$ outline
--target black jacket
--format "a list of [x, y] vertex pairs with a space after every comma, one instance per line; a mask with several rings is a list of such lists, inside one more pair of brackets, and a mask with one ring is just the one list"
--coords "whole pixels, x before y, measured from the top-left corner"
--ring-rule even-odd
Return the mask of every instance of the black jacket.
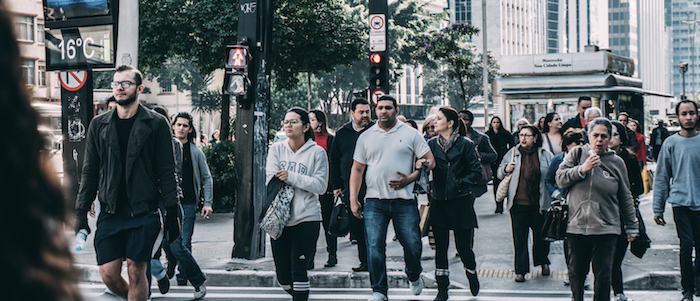
[[86, 145], [81, 181], [75, 209], [88, 211], [99, 190], [98, 198], [104, 211], [111, 214], [115, 213], [122, 168], [122, 160], [126, 160], [126, 190], [133, 215], [157, 209], [160, 198], [166, 207], [176, 206], [178, 202], [177, 196], [176, 171], [170, 126], [164, 117], [139, 105], [129, 140], [126, 158], [121, 158], [120, 148], [115, 121], [116, 111], [109, 111], [94, 117], [87, 132]]
[[650, 138], [650, 144], [653, 145], [659, 145], [661, 144], [656, 144], [657, 138], [660, 135], [662, 143], [671, 135], [669, 131], [668, 131], [666, 127], [659, 126], [653, 130], [651, 135]]
[[333, 143], [329, 149], [330, 178], [330, 191], [337, 189], [341, 189], [345, 191], [348, 187], [350, 174], [353, 163], [353, 157], [357, 140], [360, 134], [375, 124], [371, 121], [362, 131], [358, 132], [354, 130], [351, 120], [337, 130]]
[[498, 133], [491, 130], [487, 131], [487, 135], [489, 136], [491, 144], [495, 150], [497, 154], [497, 160], [491, 163], [492, 166], [494, 166], [494, 170], [496, 169], [509, 149], [516, 145], [513, 140], [512, 134], [508, 131], [502, 128]]
[[560, 128], [560, 132], [563, 134], [566, 130], [570, 128], [574, 128], [583, 129], [582, 125], [581, 124], [580, 114], [577, 114], [575, 117], [568, 120], [563, 124], [561, 130]]
[[628, 150], [623, 148], [618, 156], [622, 158], [626, 165], [628, 174], [628, 178], [630, 183], [630, 191], [632, 195], [635, 200], [644, 192], [643, 180], [641, 174], [638, 162], [636, 156], [628, 151]]
[[431, 188], [432, 192], [431, 195], [434, 200], [441, 200], [454, 199], [468, 195], [472, 193], [472, 186], [481, 179], [482, 172], [480, 162], [476, 154], [474, 143], [467, 138], [461, 137], [454, 144], [446, 154], [438, 144], [437, 138], [431, 139], [428, 144], [434, 156], [436, 162], [436, 166], [433, 170], [433, 180]]

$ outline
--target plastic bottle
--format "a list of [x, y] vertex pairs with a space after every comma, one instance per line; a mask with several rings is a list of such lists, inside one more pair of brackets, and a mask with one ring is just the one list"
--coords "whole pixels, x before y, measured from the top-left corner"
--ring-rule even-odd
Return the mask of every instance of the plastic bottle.
[[82, 229], [76, 234], [75, 241], [75, 247], [76, 251], [81, 251], [83, 248], [85, 244], [88, 233], [86, 229]]

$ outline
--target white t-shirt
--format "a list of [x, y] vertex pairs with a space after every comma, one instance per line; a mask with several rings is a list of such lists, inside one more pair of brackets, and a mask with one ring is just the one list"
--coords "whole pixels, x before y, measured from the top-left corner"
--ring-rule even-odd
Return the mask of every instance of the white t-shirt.
[[360, 135], [357, 141], [353, 159], [367, 166], [365, 177], [367, 188], [365, 198], [392, 199], [413, 199], [413, 182], [399, 190], [395, 190], [389, 187], [389, 181], [400, 178], [399, 172], [409, 176], [414, 170], [414, 160], [423, 156], [431, 150], [419, 132], [413, 128], [397, 121], [395, 126], [388, 131], [383, 130], [377, 123]]

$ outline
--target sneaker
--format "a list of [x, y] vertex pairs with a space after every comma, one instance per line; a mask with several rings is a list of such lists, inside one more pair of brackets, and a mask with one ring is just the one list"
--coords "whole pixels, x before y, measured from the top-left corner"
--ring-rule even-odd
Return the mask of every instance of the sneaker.
[[373, 292], [372, 297], [369, 298], [368, 301], [386, 301], [388, 300], [387, 296], [383, 294], [380, 292]]
[[414, 295], [418, 295], [422, 293], [423, 287], [424, 287], [422, 278], [417, 279], [419, 280], [409, 282], [409, 286], [411, 290]]
[[164, 277], [157, 282], [159, 290], [161, 294], [165, 294], [169, 291], [170, 285], [170, 280], [167, 276], [165, 277]]
[[569, 281], [568, 275], [563, 281], [563, 282], [565, 286], [569, 286], [570, 284], [570, 279]]
[[628, 299], [623, 293], [619, 293], [615, 295], [614, 300], [615, 301], [628, 301]]
[[334, 254], [330, 254], [327, 261], [324, 265], [324, 267], [332, 267], [336, 266], [337, 262], [337, 256]]
[[196, 300], [203, 299], [207, 292], [205, 283], [203, 284], [198, 287], [195, 287], [195, 289], [194, 296]]
[[693, 292], [687, 291], [685, 292], [683, 292], [683, 299], [680, 301], [693, 301]]

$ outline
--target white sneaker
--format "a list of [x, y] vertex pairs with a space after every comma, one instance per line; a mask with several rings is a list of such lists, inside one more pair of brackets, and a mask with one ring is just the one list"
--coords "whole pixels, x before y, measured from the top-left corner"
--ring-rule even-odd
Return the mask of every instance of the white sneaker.
[[205, 283], [200, 286], [195, 288], [194, 296], [196, 300], [203, 299], [207, 292]]
[[620, 293], [618, 294], [616, 294], [614, 298], [614, 301], [628, 301], [628, 299], [624, 294]]
[[422, 293], [423, 287], [424, 287], [422, 278], [419, 278], [418, 280], [411, 282], [409, 282], [409, 286], [411, 290], [414, 295], [418, 295]]
[[388, 300], [387, 296], [379, 292], [373, 292], [372, 297], [369, 298], [368, 301], [386, 301]]

